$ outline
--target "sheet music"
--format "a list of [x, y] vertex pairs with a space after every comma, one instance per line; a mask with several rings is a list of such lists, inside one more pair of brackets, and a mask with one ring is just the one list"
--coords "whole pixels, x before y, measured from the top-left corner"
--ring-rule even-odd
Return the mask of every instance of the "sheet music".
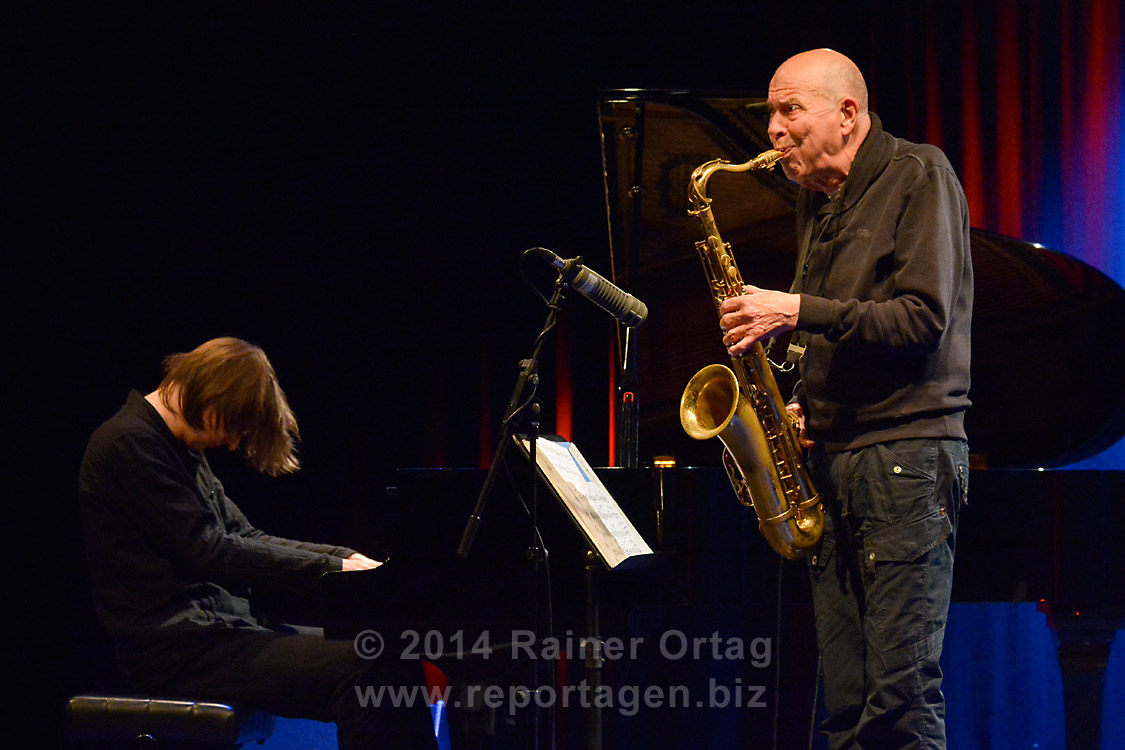
[[[555, 489], [573, 517], [609, 568], [613, 569], [629, 558], [639, 555], [651, 555], [653, 552], [590, 467], [576, 446], [571, 443], [541, 439], [536, 441], [537, 465]], [[525, 438], [517, 438], [526, 452], [530, 450], [529, 441]]]

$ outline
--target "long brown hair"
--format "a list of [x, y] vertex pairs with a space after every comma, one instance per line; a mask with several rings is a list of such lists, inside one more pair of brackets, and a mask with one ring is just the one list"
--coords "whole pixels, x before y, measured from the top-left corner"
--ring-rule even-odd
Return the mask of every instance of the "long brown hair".
[[[240, 450], [250, 465], [258, 471], [273, 476], [295, 472], [299, 467], [295, 445], [299, 437], [297, 421], [278, 382], [274, 369], [261, 348], [237, 338], [223, 337], [210, 340], [190, 352], [172, 354], [163, 359], [164, 377], [158, 389], [160, 397], [166, 407], [178, 413], [194, 430], [217, 426], [204, 424], [204, 411], [211, 408], [218, 423], [228, 434], [241, 436]], [[178, 392], [179, 403], [174, 404], [169, 401], [173, 391]]]

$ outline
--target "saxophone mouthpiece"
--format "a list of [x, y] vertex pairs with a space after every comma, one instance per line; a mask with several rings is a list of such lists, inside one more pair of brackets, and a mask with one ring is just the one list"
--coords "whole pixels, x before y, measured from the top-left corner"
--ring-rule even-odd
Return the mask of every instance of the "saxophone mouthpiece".
[[751, 161], [750, 165], [750, 169], [771, 169], [784, 154], [782, 150], [771, 149], [760, 154]]

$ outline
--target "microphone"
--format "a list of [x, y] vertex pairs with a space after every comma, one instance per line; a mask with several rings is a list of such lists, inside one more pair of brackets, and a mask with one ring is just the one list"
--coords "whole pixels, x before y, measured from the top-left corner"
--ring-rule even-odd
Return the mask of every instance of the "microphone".
[[564, 259], [546, 248], [537, 247], [532, 250], [543, 256], [555, 267], [560, 270], [562, 278], [577, 292], [611, 315], [620, 323], [628, 327], [637, 327], [646, 319], [648, 312], [647, 306], [640, 300], [627, 293], [605, 278], [582, 265], [582, 258]]

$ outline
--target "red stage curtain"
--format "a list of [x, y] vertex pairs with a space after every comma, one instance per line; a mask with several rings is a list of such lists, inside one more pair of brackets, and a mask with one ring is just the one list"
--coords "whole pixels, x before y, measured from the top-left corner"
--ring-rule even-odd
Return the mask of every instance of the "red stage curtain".
[[[1067, 0], [1052, 2], [927, 0], [890, 18], [885, 8], [870, 10], [862, 49], [848, 51], [867, 74], [874, 108], [892, 133], [914, 140], [931, 142], [945, 149], [963, 181], [973, 226], [1023, 239], [1075, 256], [1125, 285], [1125, 171], [1121, 144], [1125, 137], [1123, 34], [1125, 10], [1122, 0]], [[1125, 468], [1125, 445], [1121, 443], [1082, 465], [1091, 468]]]

